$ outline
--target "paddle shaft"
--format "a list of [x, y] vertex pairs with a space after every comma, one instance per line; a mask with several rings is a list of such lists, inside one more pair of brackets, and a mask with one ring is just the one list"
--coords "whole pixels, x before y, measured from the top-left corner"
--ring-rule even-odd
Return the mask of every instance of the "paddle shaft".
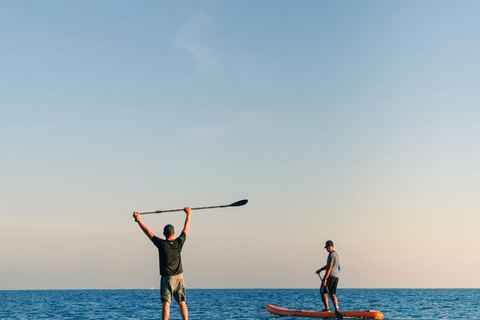
[[329, 294], [328, 286], [325, 286], [323, 284], [324, 280], [321, 276], [319, 272], [318, 275], [320, 279], [321, 283], [320, 292], [322, 295], [322, 288], [325, 287], [327, 294]]
[[[244, 199], [228, 205], [212, 206], [203, 207], [199, 207], [191, 208], [191, 210], [197, 210], [210, 209], [219, 208], [232, 207], [241, 206], [245, 205], [248, 201], [249, 200]], [[175, 212], [184, 211], [184, 209], [173, 209], [169, 210], [161, 210], [150, 212], [146, 212], [140, 213], [140, 215], [147, 214], [154, 214], [170, 212]]]

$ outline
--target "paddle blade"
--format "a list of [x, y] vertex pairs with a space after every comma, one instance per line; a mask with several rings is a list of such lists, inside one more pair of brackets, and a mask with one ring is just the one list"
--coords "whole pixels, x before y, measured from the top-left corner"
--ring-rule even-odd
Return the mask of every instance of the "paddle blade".
[[335, 309], [335, 318], [339, 320], [340, 320], [344, 319], [343, 315], [338, 311], [340, 310]]
[[229, 205], [229, 207], [236, 207], [245, 205], [248, 201], [247, 199], [243, 199], [243, 200], [238, 201]]

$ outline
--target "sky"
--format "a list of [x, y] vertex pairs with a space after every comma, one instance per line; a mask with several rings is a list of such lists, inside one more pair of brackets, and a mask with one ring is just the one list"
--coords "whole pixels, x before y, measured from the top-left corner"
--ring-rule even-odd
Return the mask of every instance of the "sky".
[[[0, 290], [47, 289], [147, 289], [159, 287], [158, 255], [156, 249], [132, 219], [133, 211], [150, 211], [229, 204], [242, 199], [250, 199], [244, 207], [193, 211], [190, 231], [182, 254], [187, 288], [316, 288], [320, 283], [315, 271], [326, 264], [325, 240], [333, 240], [342, 262], [339, 288], [480, 288], [480, 196], [480, 39], [479, 1], [220, 1], [43, 1], [7, 0], [0, 3]], [[181, 231], [185, 216], [184, 212], [142, 216], [144, 222], [158, 237], [168, 222]]]

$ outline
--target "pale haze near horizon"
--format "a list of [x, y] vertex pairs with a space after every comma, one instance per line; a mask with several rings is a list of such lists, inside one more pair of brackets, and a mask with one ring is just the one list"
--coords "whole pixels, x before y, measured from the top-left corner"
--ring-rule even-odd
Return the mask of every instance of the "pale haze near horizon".
[[[0, 290], [35, 289], [158, 288], [158, 258], [156, 249], [133, 221], [132, 212], [227, 204], [246, 198], [250, 201], [245, 207], [195, 211], [182, 258], [188, 288], [314, 288], [320, 284], [314, 272], [326, 263], [325, 240], [333, 240], [343, 262], [339, 288], [480, 288], [479, 194], [480, 188], [480, 49], [478, 33], [480, 4], [476, 1], [339, 1], [223, 1], [169, 2], [165, 1], [65, 2], [4, 1], [0, 3], [0, 103], [1, 117]], [[160, 237], [164, 225], [171, 222], [179, 233], [185, 220], [183, 212], [141, 217], [148, 227]]]

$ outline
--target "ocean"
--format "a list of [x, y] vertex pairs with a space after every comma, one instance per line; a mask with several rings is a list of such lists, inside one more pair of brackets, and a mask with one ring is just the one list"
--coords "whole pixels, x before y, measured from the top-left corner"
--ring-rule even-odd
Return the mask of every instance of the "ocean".
[[[32, 290], [28, 291], [0, 291], [0, 319], [161, 319], [161, 307], [158, 290]], [[337, 293], [341, 310], [363, 311], [372, 309], [381, 311], [386, 319], [480, 319], [480, 289], [338, 289]], [[267, 312], [264, 306], [271, 304], [287, 308], [317, 311], [323, 309], [318, 289], [187, 289], [187, 303], [189, 310], [190, 319], [280, 319], [280, 318]], [[182, 319], [177, 304], [173, 302], [170, 319]], [[302, 319], [297, 317], [283, 317], [282, 319]]]

